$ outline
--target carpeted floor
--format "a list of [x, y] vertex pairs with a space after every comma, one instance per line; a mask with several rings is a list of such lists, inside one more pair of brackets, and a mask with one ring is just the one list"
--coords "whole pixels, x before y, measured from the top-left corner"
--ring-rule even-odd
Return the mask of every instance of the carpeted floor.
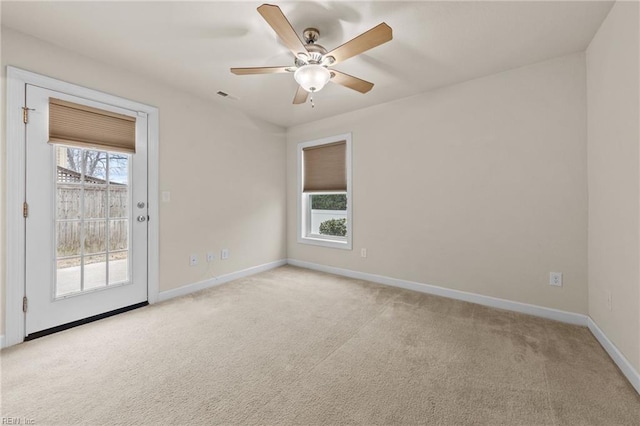
[[2, 417], [17, 417], [37, 424], [298, 424], [384, 424], [631, 425], [640, 423], [640, 398], [587, 329], [532, 317], [287, 266], [259, 275], [45, 337], [1, 351]]

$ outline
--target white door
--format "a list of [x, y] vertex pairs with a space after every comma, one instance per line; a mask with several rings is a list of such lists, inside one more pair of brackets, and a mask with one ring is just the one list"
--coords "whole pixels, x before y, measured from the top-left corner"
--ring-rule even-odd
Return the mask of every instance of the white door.
[[[26, 200], [28, 207], [26, 226], [26, 293], [28, 306], [26, 316], [26, 336], [49, 329], [145, 302], [147, 296], [147, 115], [33, 86], [27, 85], [26, 106], [30, 109], [26, 133]], [[136, 117], [136, 154], [50, 144], [48, 140], [49, 97]]]

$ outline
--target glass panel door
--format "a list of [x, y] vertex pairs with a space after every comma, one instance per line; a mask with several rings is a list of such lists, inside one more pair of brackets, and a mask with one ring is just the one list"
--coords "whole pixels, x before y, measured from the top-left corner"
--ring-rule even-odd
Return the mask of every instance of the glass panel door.
[[[148, 224], [147, 219], [147, 118], [145, 114], [101, 102], [27, 84], [26, 103], [30, 109], [29, 122], [26, 127], [26, 200], [29, 208], [25, 228], [25, 292], [28, 299], [28, 309], [25, 316], [25, 331], [28, 335], [147, 301]], [[49, 139], [49, 106], [51, 97], [135, 118], [136, 153], [123, 154], [103, 148], [92, 149], [51, 143]]]

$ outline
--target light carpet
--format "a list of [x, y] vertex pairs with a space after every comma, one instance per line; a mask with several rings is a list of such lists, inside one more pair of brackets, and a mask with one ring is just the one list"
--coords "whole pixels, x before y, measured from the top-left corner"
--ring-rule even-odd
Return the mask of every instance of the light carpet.
[[36, 425], [55, 424], [257, 424], [266, 425], [293, 424], [403, 424], [614, 425], [637, 425], [640, 421], [640, 398], [586, 328], [288, 266], [32, 341], [1, 351], [2, 416], [34, 421]]

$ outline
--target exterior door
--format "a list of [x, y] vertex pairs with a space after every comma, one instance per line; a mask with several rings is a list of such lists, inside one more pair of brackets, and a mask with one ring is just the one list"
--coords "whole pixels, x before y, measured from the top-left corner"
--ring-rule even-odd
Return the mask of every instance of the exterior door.
[[[29, 109], [29, 117], [26, 129], [26, 266], [26, 335], [63, 325], [147, 301], [147, 115], [34, 86], [27, 85], [26, 105]], [[135, 118], [135, 154], [63, 143], [49, 143], [49, 103], [50, 97]]]

